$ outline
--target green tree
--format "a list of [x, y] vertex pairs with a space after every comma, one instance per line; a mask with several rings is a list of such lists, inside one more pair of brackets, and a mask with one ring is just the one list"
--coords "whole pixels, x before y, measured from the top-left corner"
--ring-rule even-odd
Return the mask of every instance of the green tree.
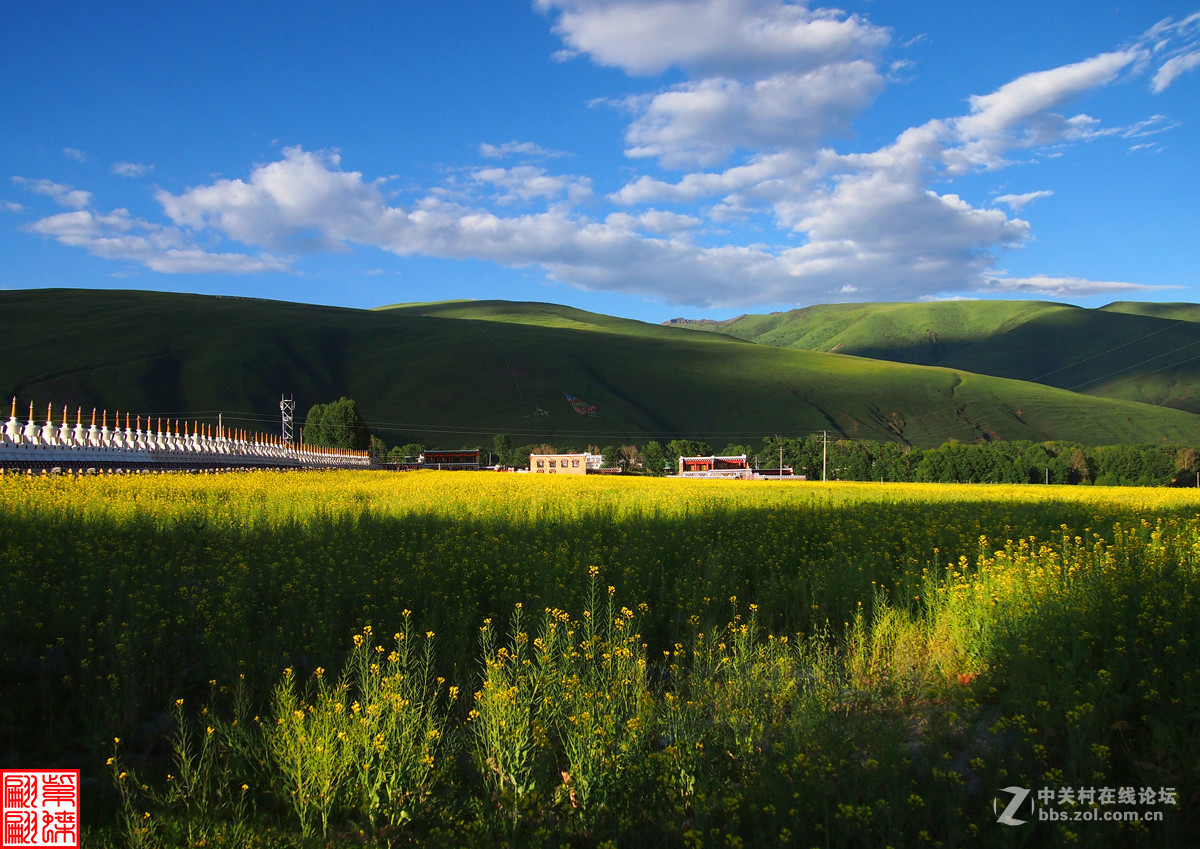
[[322, 446], [327, 445], [324, 421], [326, 405], [322, 404], [314, 404], [308, 411], [301, 429], [302, 439], [305, 444]]
[[389, 450], [386, 456], [389, 463], [401, 463], [405, 462], [404, 447], [400, 445], [396, 445]]
[[[525, 468], [526, 469], [530, 468], [530, 455], [541, 453], [558, 453], [553, 446], [541, 444], [526, 444], [513, 449], [510, 455], [511, 461], [507, 465], [515, 469]], [[549, 451], [544, 451], [545, 448], [549, 448]]]
[[895, 482], [910, 482], [915, 480], [916, 469], [921, 459], [921, 452], [891, 441], [877, 446], [875, 462], [871, 480], [880, 479]]
[[305, 419], [304, 432], [304, 440], [306, 444], [345, 449], [364, 450], [369, 447], [370, 434], [354, 400], [343, 397], [337, 401], [327, 404], [315, 404], [309, 411]]
[[408, 462], [413, 463], [418, 462], [420, 457], [424, 452], [425, 448], [424, 444], [412, 442], [413, 443], [407, 443], [399, 447], [400, 462]]
[[666, 458], [662, 446], [656, 441], [651, 441], [642, 447], [641, 451], [643, 468], [646, 474], [656, 476], [661, 476], [664, 471], [664, 467]]
[[701, 441], [682, 439], [676, 439], [668, 442], [664, 450], [665, 457], [672, 474], [678, 471], [678, 461], [681, 456], [710, 456], [712, 452], [708, 444]]

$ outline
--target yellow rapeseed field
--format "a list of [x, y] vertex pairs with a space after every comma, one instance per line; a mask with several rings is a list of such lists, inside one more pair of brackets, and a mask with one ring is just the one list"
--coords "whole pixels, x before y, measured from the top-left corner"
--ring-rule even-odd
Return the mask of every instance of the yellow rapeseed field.
[[[72, 765], [112, 781], [93, 791], [91, 838], [97, 845], [308, 845], [416, 842], [432, 845], [861, 846], [1046, 844], [1173, 845], [1196, 835], [1198, 653], [1191, 610], [1200, 584], [1200, 493], [1188, 489], [712, 481], [471, 473], [265, 473], [0, 479], [0, 559], [6, 593], [0, 621], [6, 696], [0, 709], [6, 758], [13, 766]], [[1028, 788], [1042, 811], [1065, 814], [1015, 827], [997, 821], [1009, 787]], [[1115, 811], [1137, 811], [1139, 819], [1099, 821]]]

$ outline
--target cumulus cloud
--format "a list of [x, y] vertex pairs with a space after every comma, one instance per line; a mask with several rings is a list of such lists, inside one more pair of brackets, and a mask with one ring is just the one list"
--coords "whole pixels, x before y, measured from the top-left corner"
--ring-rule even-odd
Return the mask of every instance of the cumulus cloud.
[[495, 199], [500, 203], [526, 202], [539, 199], [552, 200], [564, 200], [574, 205], [590, 195], [592, 182], [589, 178], [549, 174], [543, 169], [532, 166], [518, 166], [511, 168], [490, 167], [476, 169], [469, 174], [475, 183], [494, 187], [500, 190]]
[[625, 135], [629, 157], [653, 157], [669, 168], [708, 167], [725, 160], [736, 151], [809, 150], [827, 138], [845, 135], [853, 118], [872, 102], [885, 85], [878, 58], [891, 39], [889, 31], [852, 14], [771, 0], [537, 0], [538, 8], [558, 15], [555, 30], [569, 47], [564, 55], [586, 55], [599, 64], [617, 67], [636, 75], [655, 75], [673, 66], [686, 71], [688, 81], [651, 94], [627, 98], [620, 103], [635, 115]]
[[[778, 289], [791, 275], [786, 263], [763, 247], [698, 247], [686, 239], [649, 237], [643, 231], [677, 233], [691, 223], [688, 216], [650, 210], [636, 220], [592, 221], [558, 205], [541, 212], [503, 216], [485, 208], [451, 201], [432, 193], [408, 207], [389, 206], [377, 184], [352, 171], [342, 171], [337, 155], [287, 148], [281, 161], [255, 166], [247, 180], [221, 180], [174, 195], [159, 191], [158, 200], [178, 228], [212, 231], [236, 241], [273, 250], [330, 248], [343, 249], [352, 244], [372, 245], [397, 254], [490, 260], [511, 267], [541, 266], [554, 280], [625, 292], [655, 292], [676, 303], [733, 304], [743, 295], [757, 300]], [[745, 281], [740, 295], [734, 296], [727, 285], [731, 277]], [[89, 229], [82, 241], [94, 246], [95, 238]]]
[[682, 233], [693, 229], [703, 224], [702, 219], [693, 216], [655, 209], [649, 209], [637, 215], [621, 212], [612, 213], [606, 217], [605, 223], [618, 231], [633, 231], [640, 230], [660, 234]]
[[[90, 194], [53, 182], [14, 178], [25, 188], [75, 210], [29, 224], [29, 230], [96, 254], [170, 272], [201, 270], [251, 273], [288, 270], [305, 254], [375, 247], [398, 255], [481, 260], [540, 271], [555, 281], [593, 289], [645, 294], [696, 307], [739, 307], [848, 298], [883, 300], [1003, 292], [1071, 297], [1153, 288], [1126, 283], [1051, 276], [1011, 277], [996, 270], [1001, 257], [1029, 242], [1033, 224], [1015, 215], [1053, 190], [998, 195], [978, 206], [953, 185], [963, 176], [1000, 170], [1022, 159], [1064, 155], [1071, 145], [1106, 138], [1144, 139], [1175, 125], [1161, 115], [1114, 127], [1072, 107], [1090, 93], [1137, 74], [1161, 74], [1163, 89], [1186, 70], [1194, 24], [1167, 21], [1126, 48], [1013, 79], [990, 92], [968, 96], [966, 110], [903, 129], [890, 143], [857, 153], [839, 153], [834, 144], [887, 85], [889, 32], [857, 16], [776, 0], [535, 0], [562, 39], [566, 53], [642, 76], [674, 68], [681, 76], [618, 102], [630, 113], [623, 141], [634, 168], [647, 159], [684, 172], [671, 177], [634, 171], [624, 185], [597, 195], [591, 176], [556, 172], [543, 161], [561, 156], [529, 140], [479, 145], [477, 165], [448, 169], [442, 183], [406, 194], [401, 204], [380, 179], [343, 167], [340, 153], [287, 146], [276, 160], [253, 165], [245, 176], [154, 195], [168, 224], [136, 218], [124, 210], [95, 213]], [[119, 162], [113, 172], [132, 177], [140, 165]]]
[[[881, 158], [901, 165], [897, 168], [877, 168], [866, 175], [845, 175], [796, 210], [795, 228], [806, 233], [809, 241], [798, 248], [774, 249], [765, 245], [699, 245], [686, 236], [702, 219], [665, 210], [613, 214], [597, 222], [558, 205], [541, 212], [506, 216], [430, 194], [408, 208], [388, 205], [377, 187], [357, 172], [342, 171], [335, 157], [290, 147], [281, 161], [256, 167], [247, 180], [224, 180], [174, 196], [160, 193], [160, 200], [177, 225], [213, 229], [234, 240], [273, 249], [288, 245], [299, 235], [312, 244], [370, 244], [399, 254], [484, 259], [515, 267], [541, 266], [556, 280], [594, 288], [628, 292], [653, 292], [672, 302], [711, 306], [829, 296], [853, 282], [854, 290], [870, 297], [901, 292], [915, 297], [932, 287], [949, 288], [989, 270], [991, 247], [1019, 244], [1028, 234], [1028, 225], [994, 210], [976, 210], [955, 195], [939, 195], [904, 179], [904, 158], [895, 153]], [[497, 184], [529, 182], [505, 173], [486, 175]]]
[[87, 157], [85, 153], [78, 149], [70, 147], [66, 147], [62, 149], [63, 157], [79, 163], [86, 163]]
[[607, 197], [614, 202], [627, 206], [662, 201], [689, 203], [723, 195], [728, 196], [742, 191], [773, 185], [782, 187], [781, 178], [804, 171], [810, 161], [790, 153], [756, 155], [750, 162], [718, 172], [698, 172], [687, 174], [677, 182], [672, 183], [643, 175]]
[[58, 183], [47, 179], [31, 179], [23, 177], [15, 176], [11, 180], [16, 184], [34, 193], [52, 198], [60, 206], [77, 209], [81, 209], [90, 205], [92, 201], [92, 196], [90, 192], [75, 189], [70, 185]]
[[28, 225], [28, 230], [39, 235], [52, 238], [64, 245], [83, 248], [95, 255], [106, 259], [135, 261], [152, 270], [164, 273], [250, 273], [287, 270], [288, 266], [283, 261], [264, 255], [254, 257], [240, 253], [210, 253], [192, 244], [181, 231], [132, 217], [126, 209], [118, 209], [106, 214], [83, 210], [53, 215]]
[[621, 69], [633, 75], [655, 75], [674, 65], [696, 75], [759, 79], [780, 72], [808, 72], [824, 66], [850, 61], [881, 50], [890, 40], [889, 31], [857, 16], [834, 10], [811, 10], [804, 5], [770, 0], [537, 0], [534, 5], [543, 11], [560, 13], [553, 29], [569, 47], [562, 57], [585, 54], [599, 64]]
[[656, 157], [667, 167], [706, 166], [726, 160], [736, 149], [753, 150], [811, 149], [830, 137], [847, 135], [851, 119], [881, 92], [884, 80], [872, 63], [859, 60], [816, 69], [802, 74], [780, 74], [746, 83], [727, 78], [710, 78], [682, 85], [646, 98], [635, 98], [630, 102], [638, 115], [626, 132], [627, 154], [632, 157]]
[[161, 189], [155, 196], [173, 223], [194, 229], [211, 228], [242, 244], [262, 246], [272, 251], [303, 252], [343, 249], [348, 241], [372, 241], [362, 237], [380, 226], [387, 207], [378, 182], [367, 183], [360, 173], [340, 170], [340, 155], [334, 152], [314, 153], [293, 147], [284, 149], [284, 159], [253, 168], [249, 181], [224, 179], [207, 186], [194, 187], [177, 196]]
[[155, 166], [141, 163], [123, 162], [118, 162], [113, 164], [110, 170], [112, 174], [125, 177], [134, 178], [142, 176], [152, 171]]

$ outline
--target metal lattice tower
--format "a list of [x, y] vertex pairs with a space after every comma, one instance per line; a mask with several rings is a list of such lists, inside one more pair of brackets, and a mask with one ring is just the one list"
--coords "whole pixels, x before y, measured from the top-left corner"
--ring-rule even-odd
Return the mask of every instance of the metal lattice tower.
[[290, 397], [281, 396], [280, 407], [282, 418], [282, 436], [285, 443], [290, 444], [293, 439], [293, 428], [294, 400]]

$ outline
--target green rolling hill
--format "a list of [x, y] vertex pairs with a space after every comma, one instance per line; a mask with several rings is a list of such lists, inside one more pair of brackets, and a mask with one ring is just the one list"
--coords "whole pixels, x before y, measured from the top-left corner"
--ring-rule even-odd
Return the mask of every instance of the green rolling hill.
[[470, 301], [453, 301], [394, 305], [377, 308], [376, 311], [396, 315], [434, 317], [477, 321], [500, 322], [540, 327], [600, 332], [657, 339], [681, 339], [678, 329], [664, 326], [588, 312], [574, 308], [546, 303], [488, 300]]
[[[554, 305], [464, 302], [359, 310], [250, 299], [157, 293], [84, 290], [0, 291], [6, 354], [0, 361], [0, 390], [43, 415], [46, 404], [97, 407], [168, 418], [222, 415], [227, 424], [275, 432], [281, 393], [294, 394], [298, 413], [343, 395], [356, 399], [374, 432], [390, 443], [417, 440], [443, 447], [487, 445], [495, 433], [507, 433], [516, 442], [548, 442], [571, 447], [680, 437], [699, 438], [715, 445], [821, 431], [928, 447], [952, 439], [1067, 439], [1089, 444], [1163, 441], [1200, 443], [1200, 417], [1178, 410], [1073, 393], [1050, 386], [973, 373], [960, 368], [932, 367], [747, 342], [725, 336], [600, 316]], [[594, 406], [595, 416], [576, 413]]]
[[1027, 301], [961, 301], [924, 304], [840, 304], [815, 306], [777, 314], [744, 316], [724, 322], [672, 322], [676, 327], [717, 332], [761, 344], [807, 350], [836, 352], [903, 363], [940, 366], [1049, 385], [1095, 396], [1200, 412], [1200, 304], [1117, 303], [1095, 310], [1054, 303]]
[[1200, 322], [1200, 304], [1184, 303], [1121, 302], [1115, 302], [1102, 308], [1106, 311], [1148, 316], [1167, 319]]

